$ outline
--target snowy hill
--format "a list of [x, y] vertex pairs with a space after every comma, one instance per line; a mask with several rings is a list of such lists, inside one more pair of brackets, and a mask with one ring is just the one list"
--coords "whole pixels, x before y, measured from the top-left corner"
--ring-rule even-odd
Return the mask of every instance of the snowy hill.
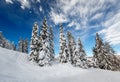
[[34, 65], [27, 60], [27, 54], [23, 54], [18, 52], [13, 51], [1, 48], [0, 49], [0, 82], [120, 82], [120, 72], [105, 71], [105, 70], [96, 69], [90, 68], [92, 69], [84, 69], [72, 67], [70, 64], [62, 64], [54, 63], [54, 65], [47, 67], [39, 67], [35, 65]]

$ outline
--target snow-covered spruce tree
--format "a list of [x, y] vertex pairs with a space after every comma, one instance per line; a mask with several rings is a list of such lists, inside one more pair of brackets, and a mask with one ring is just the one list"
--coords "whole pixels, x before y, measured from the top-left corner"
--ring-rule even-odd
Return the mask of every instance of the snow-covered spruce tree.
[[41, 47], [39, 51], [39, 61], [38, 59], [39, 63], [38, 61], [39, 65], [40, 66], [50, 65], [50, 63], [51, 59], [52, 61], [51, 57], [52, 59], [50, 52], [50, 46], [49, 42], [48, 29], [46, 18], [45, 17], [41, 28], [40, 37], [41, 42], [40, 40], [41, 43]]
[[81, 57], [80, 56], [81, 61], [86, 61], [86, 54], [83, 48], [83, 46], [79, 37], [78, 42], [78, 51]]
[[49, 37], [50, 49], [50, 54], [52, 58], [53, 60], [54, 58], [54, 54], [55, 56], [54, 49], [54, 41], [53, 43], [54, 37], [52, 27], [50, 27], [49, 32]]
[[3, 36], [1, 30], [0, 33], [0, 47], [3, 47]]
[[99, 36], [97, 32], [96, 35], [96, 43], [94, 49], [93, 47], [94, 59], [96, 63], [96, 67], [97, 66], [102, 69], [113, 70], [113, 71], [116, 70], [120, 70], [120, 66], [119, 62], [120, 62], [114, 54], [115, 53], [110, 54], [111, 52], [111, 48], [107, 47], [109, 46], [103, 43], [101, 38]]
[[70, 32], [68, 30], [67, 34], [68, 44], [68, 50], [69, 54], [68, 59], [71, 64], [74, 64], [74, 60], [72, 59], [74, 59], [74, 55], [76, 48], [76, 44], [74, 38]]
[[30, 53], [30, 61], [37, 62], [38, 62], [39, 51], [38, 42], [38, 26], [37, 22], [35, 22], [33, 27], [31, 40], [30, 45], [30, 50], [31, 48]]
[[11, 48], [12, 50], [16, 50], [16, 47], [13, 41], [11, 44]]
[[14, 44], [14, 49], [12, 50], [17, 51], [17, 46], [18, 45]]
[[18, 50], [19, 52], [23, 52], [23, 39], [21, 37], [18, 43]]
[[4, 48], [8, 49], [13, 50], [13, 46], [11, 42], [8, 40], [4, 38], [4, 42], [3, 45], [4, 43]]
[[66, 44], [66, 39], [63, 31], [63, 27], [61, 23], [60, 26], [60, 46], [59, 57], [59, 61], [62, 63], [66, 63], [68, 58], [68, 50]]
[[74, 62], [75, 66], [79, 66], [83, 68], [87, 68], [88, 67], [87, 64], [86, 54], [83, 48], [83, 46], [79, 37], [78, 42], [78, 49], [77, 47], [74, 53]]
[[14, 42], [11, 42], [5, 38], [4, 37], [2, 34], [2, 32], [0, 32], [0, 47], [6, 48], [7, 49], [14, 50], [15, 46]]
[[25, 39], [23, 42], [23, 51], [24, 53], [28, 53], [28, 39]]
[[112, 62], [112, 67], [111, 68], [113, 69], [111, 69], [107, 67], [106, 69], [113, 70], [120, 70], [120, 60], [115, 56], [115, 52], [108, 42], [105, 42], [104, 47], [104, 51], [108, 60], [110, 61], [108, 62]]
[[6, 48], [8, 45], [7, 46], [8, 42], [4, 37], [1, 31], [0, 32], [0, 45], [2, 48]]

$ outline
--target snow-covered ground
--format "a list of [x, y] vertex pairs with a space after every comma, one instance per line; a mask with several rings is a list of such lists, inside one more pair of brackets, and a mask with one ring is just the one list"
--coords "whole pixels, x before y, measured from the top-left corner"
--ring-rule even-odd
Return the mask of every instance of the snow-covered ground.
[[41, 67], [34, 65], [27, 60], [27, 54], [23, 54], [18, 52], [13, 51], [1, 48], [0, 49], [0, 82], [120, 82], [120, 72], [116, 72], [108, 71], [97, 69], [89, 68], [91, 69], [84, 69], [73, 67], [69, 64], [58, 64], [57, 62], [53, 65], [51, 66]]

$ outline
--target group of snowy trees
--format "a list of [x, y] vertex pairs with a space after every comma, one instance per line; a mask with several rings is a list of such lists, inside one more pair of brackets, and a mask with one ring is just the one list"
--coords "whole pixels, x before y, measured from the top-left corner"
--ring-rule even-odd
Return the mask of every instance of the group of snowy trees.
[[19, 43], [18, 41], [18, 46], [13, 42], [11, 42], [4, 37], [1, 31], [0, 34], [0, 47], [12, 50], [21, 52], [26, 53], [28, 53], [28, 47], [29, 49], [28, 45], [29, 41], [28, 43], [28, 39], [22, 40], [24, 39], [20, 39]]
[[18, 50], [19, 52], [28, 53], [28, 47], [29, 49], [28, 44], [29, 44], [28, 41], [29, 43], [28, 39], [23, 39], [21, 37], [18, 43]]
[[[37, 23], [35, 23], [33, 27], [31, 40], [30, 47], [31, 48], [30, 55], [30, 61], [36, 62], [40, 66], [50, 65], [52, 63], [50, 62], [54, 60], [54, 50], [53, 35], [54, 37], [53, 32], [51, 27], [49, 28], [47, 24], [46, 17], [43, 21], [40, 32], [39, 34], [39, 28]], [[67, 40], [66, 39], [65, 34], [64, 36], [63, 27], [61, 23], [60, 28], [60, 45], [59, 62], [62, 63], [70, 63], [75, 66], [78, 66], [83, 68], [87, 68], [87, 61], [85, 52], [83, 48], [83, 46], [80, 40], [80, 37], [78, 40], [77, 45], [74, 38], [70, 32], [67, 33]], [[65, 41], [69, 41], [67, 42]]]
[[0, 47], [12, 50], [16, 50], [16, 44], [15, 46], [14, 42], [11, 42], [4, 37], [1, 31], [0, 34]]
[[60, 46], [59, 61], [62, 63], [70, 63], [75, 66], [78, 66], [82, 68], [87, 68], [87, 63], [88, 63], [86, 58], [86, 54], [83, 48], [83, 46], [79, 37], [77, 44], [76, 43], [74, 38], [70, 32], [68, 30], [67, 35], [67, 41], [66, 38], [64, 34], [63, 29], [62, 23], [60, 26]]
[[[76, 67], [87, 68], [92, 67], [109, 70], [113, 70], [114, 71], [119, 70], [120, 72], [120, 60], [115, 56], [115, 52], [112, 48], [108, 42], [103, 42], [101, 38], [99, 36], [97, 32], [96, 35], [95, 42], [96, 40], [95, 46], [93, 49], [93, 55], [92, 60], [89, 60], [87, 56], [86, 58], [86, 54], [81, 41], [79, 37], [77, 42], [76, 42], [74, 37], [73, 37], [72, 33], [68, 31], [66, 35], [67, 36], [65, 36], [62, 24], [60, 24], [60, 39], [59, 44], [60, 42], [59, 58], [59, 62], [62, 63], [69, 63]], [[29, 56], [30, 61], [32, 61], [36, 63], [40, 66], [51, 65], [51, 62], [54, 61], [55, 57], [53, 56], [55, 55], [54, 48], [54, 42], [53, 44], [54, 37], [52, 27], [49, 27], [47, 24], [46, 18], [44, 18], [43, 22], [39, 30], [38, 23], [34, 23], [34, 24], [32, 32], [31, 40], [30, 45], [30, 58]], [[28, 48], [29, 43], [28, 39], [23, 39], [21, 38], [18, 43], [18, 47], [13, 43], [15, 42], [11, 42], [5, 38], [4, 37], [2, 34], [2, 32], [0, 32], [0, 47], [6, 48], [9, 49], [14, 50], [25, 53], [28, 53], [29, 46]]]
[[96, 64], [95, 66], [102, 69], [113, 70], [113, 71], [118, 70], [120, 70], [120, 60], [115, 56], [115, 52], [107, 42], [103, 43], [102, 39], [99, 37], [98, 33], [96, 33], [96, 43], [94, 48], [93, 49], [94, 56], [93, 57]]
[[[76, 67], [86, 68], [93, 67], [102, 69], [113, 70], [120, 70], [120, 60], [115, 56], [115, 52], [112, 48], [107, 42], [103, 43], [102, 39], [99, 36], [97, 32], [96, 35], [96, 43], [94, 49], [93, 47], [93, 52], [94, 56], [93, 56], [92, 60], [89, 60], [87, 56], [86, 58], [86, 54], [80, 39], [79, 37], [77, 42], [76, 42], [74, 37], [73, 37], [72, 33], [68, 31], [66, 35], [67, 36], [65, 36], [62, 24], [60, 24], [60, 39], [59, 44], [60, 42], [59, 58], [59, 62], [62, 63], [69, 63]], [[34, 23], [30, 45], [30, 50], [31, 48], [30, 55], [30, 61], [36, 62], [39, 66], [51, 65], [51, 61], [55, 60], [54, 59], [54, 52], [53, 33], [52, 28], [47, 25], [47, 22], [45, 17], [44, 19], [41, 27], [41, 31], [39, 28], [37, 23]], [[22, 46], [20, 47], [20, 51], [24, 52], [22, 48]], [[22, 45], [22, 40], [21, 42], [20, 40], [19, 45]]]
[[55, 60], [54, 59], [54, 51], [53, 36], [53, 32], [51, 27], [48, 27], [47, 22], [45, 17], [44, 19], [41, 27], [40, 34], [39, 32], [39, 28], [37, 23], [35, 23], [33, 27], [31, 40], [30, 45], [31, 50], [30, 53], [30, 60], [37, 63], [38, 65], [39, 63], [39, 66], [51, 65], [51, 61]]

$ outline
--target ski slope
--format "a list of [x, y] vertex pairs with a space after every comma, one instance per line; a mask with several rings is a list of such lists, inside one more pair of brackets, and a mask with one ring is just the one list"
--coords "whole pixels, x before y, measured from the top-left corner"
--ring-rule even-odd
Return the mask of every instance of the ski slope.
[[51, 66], [41, 67], [38, 66], [28, 61], [27, 56], [27, 54], [25, 54], [6, 49], [0, 48], [0, 82], [120, 82], [120, 72], [115, 72], [103, 70], [90, 68], [91, 69], [83, 69], [75, 67], [73, 67], [69, 64], [60, 64], [56, 62]]

